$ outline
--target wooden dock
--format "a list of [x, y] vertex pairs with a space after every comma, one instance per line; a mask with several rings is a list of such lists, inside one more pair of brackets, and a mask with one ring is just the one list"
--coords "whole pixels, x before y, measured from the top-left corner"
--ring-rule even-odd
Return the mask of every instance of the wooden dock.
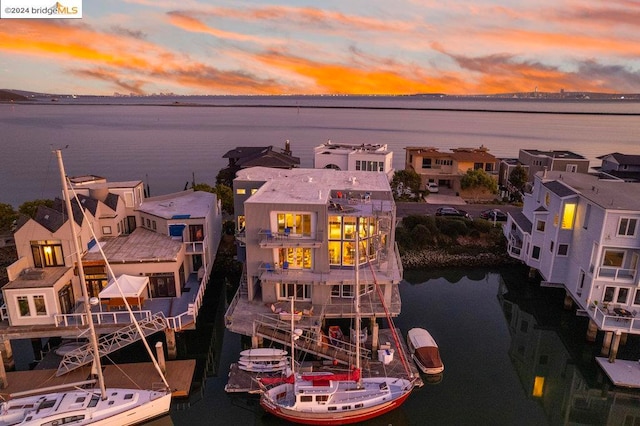
[[[376, 353], [374, 359], [370, 359], [365, 361], [362, 366], [362, 376], [367, 377], [390, 376], [408, 378], [400, 358], [399, 350], [403, 352], [411, 372], [411, 377], [415, 378], [415, 386], [422, 387], [424, 383], [416, 366], [409, 354], [405, 343], [402, 337], [400, 337], [400, 348], [397, 348], [392, 338], [391, 330], [382, 328], [379, 332], [379, 339], [381, 344], [389, 343], [394, 352], [393, 358], [387, 365], [379, 361]], [[229, 393], [258, 393], [260, 389], [257, 381], [258, 377], [265, 377], [265, 374], [247, 372], [239, 369], [237, 364], [233, 363], [230, 368], [227, 385], [225, 387], [225, 391]], [[324, 361], [303, 362], [302, 368], [306, 371], [333, 371], [335, 367], [332, 362]], [[344, 371], [345, 366], [340, 366], [341, 371]], [[401, 336], [400, 331], [396, 330], [399, 336]], [[301, 348], [296, 348], [297, 352]]]
[[[91, 367], [82, 367], [60, 377], [56, 377], [56, 369], [50, 369], [7, 372], [8, 386], [0, 390], [0, 397], [7, 399], [13, 393], [27, 391], [40, 387], [63, 385], [87, 380], [90, 375]], [[155, 384], [162, 382], [153, 364], [149, 363], [134, 363], [103, 366], [106, 387], [135, 388], [152, 389]], [[189, 394], [196, 364], [195, 360], [166, 361], [166, 377], [171, 389], [173, 398], [186, 398]]]
[[596, 361], [615, 386], [631, 388], [640, 388], [640, 362], [616, 359], [612, 364], [607, 357], [596, 357]]

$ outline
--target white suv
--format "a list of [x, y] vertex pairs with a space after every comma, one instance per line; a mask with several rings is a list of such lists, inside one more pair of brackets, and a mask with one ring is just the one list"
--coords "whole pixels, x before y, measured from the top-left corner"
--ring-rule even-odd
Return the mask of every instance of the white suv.
[[427, 184], [427, 188], [428, 192], [433, 193], [438, 193], [439, 191], [438, 184], [435, 182], [430, 182]]

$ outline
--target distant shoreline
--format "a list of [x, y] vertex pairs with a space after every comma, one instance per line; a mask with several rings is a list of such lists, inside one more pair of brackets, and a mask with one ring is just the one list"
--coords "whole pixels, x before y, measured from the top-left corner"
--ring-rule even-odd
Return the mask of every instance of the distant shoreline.
[[[305, 109], [323, 109], [366, 110], [401, 111], [470, 112], [521, 114], [573, 115], [622, 116], [640, 116], [640, 112], [607, 112], [585, 111], [554, 111], [507, 109], [481, 108], [427, 107], [405, 106], [392, 106], [336, 105], [310, 105], [274, 104], [212, 104], [187, 102], [149, 103], [139, 102], [135, 103], [117, 102], [84, 102], [75, 98], [73, 101], [68, 100], [51, 102], [35, 101], [4, 101], [0, 100], [0, 104], [39, 106], [49, 106], [54, 105], [62, 107], [85, 106], [128, 106], [151, 107], [165, 107], [230, 108], [271, 108], [304, 110]], [[612, 100], [599, 99], [587, 101], [597, 103], [611, 102]], [[640, 103], [640, 99], [636, 100], [621, 100], [620, 102]], [[555, 99], [548, 100], [542, 99], [541, 102], [563, 102]], [[571, 99], [566, 103], [580, 103], [576, 100]], [[517, 99], [516, 101], [527, 101], [527, 99]], [[500, 101], [505, 99], [498, 98], [494, 100]]]

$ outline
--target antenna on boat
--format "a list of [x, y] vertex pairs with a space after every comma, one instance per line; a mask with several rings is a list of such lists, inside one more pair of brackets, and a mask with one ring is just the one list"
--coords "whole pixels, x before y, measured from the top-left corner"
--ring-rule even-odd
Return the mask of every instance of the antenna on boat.
[[98, 379], [102, 400], [107, 399], [105, 384], [100, 361], [99, 348], [94, 325], [92, 318], [91, 308], [84, 272], [81, 256], [81, 250], [78, 241], [78, 237], [74, 222], [74, 218], [65, 170], [60, 149], [56, 149], [55, 151], [58, 162], [66, 208], [68, 212], [68, 216], [76, 259], [81, 288], [90, 334], [90, 338], [93, 354], [93, 363]]

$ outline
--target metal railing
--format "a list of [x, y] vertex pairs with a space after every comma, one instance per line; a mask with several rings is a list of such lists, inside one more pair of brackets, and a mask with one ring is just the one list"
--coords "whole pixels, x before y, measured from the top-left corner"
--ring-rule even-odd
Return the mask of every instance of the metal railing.
[[601, 266], [598, 270], [598, 278], [606, 278], [615, 281], [635, 282], [637, 274], [637, 270], [605, 266]]
[[622, 316], [611, 312], [606, 308], [591, 305], [589, 308], [590, 316], [599, 329], [605, 331], [615, 331], [619, 330], [625, 332], [636, 334], [640, 334], [640, 318], [633, 316]]

